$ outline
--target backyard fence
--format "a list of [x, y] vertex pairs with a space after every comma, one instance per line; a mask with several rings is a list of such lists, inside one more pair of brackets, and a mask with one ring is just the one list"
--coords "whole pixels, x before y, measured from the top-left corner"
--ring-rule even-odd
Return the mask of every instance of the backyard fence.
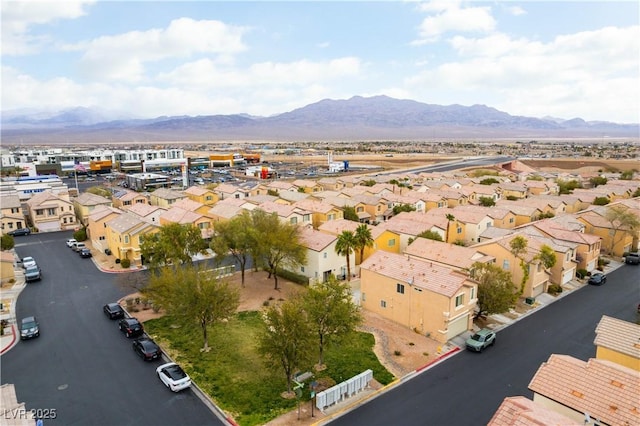
[[368, 387], [369, 382], [373, 379], [373, 372], [369, 369], [347, 380], [316, 394], [316, 407], [321, 411], [334, 404], [350, 397], [358, 393]]

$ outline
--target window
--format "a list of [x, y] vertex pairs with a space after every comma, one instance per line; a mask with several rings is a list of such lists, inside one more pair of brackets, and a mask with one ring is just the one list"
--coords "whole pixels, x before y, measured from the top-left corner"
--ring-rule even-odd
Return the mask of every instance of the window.
[[386, 301], [382, 300], [381, 299], [380, 305], [382, 308], [386, 308]]
[[508, 259], [504, 259], [503, 262], [502, 269], [505, 270], [510, 270], [510, 263]]
[[205, 198], [206, 201], [210, 201], [214, 198], [210, 195], [207, 195]]
[[330, 221], [335, 220], [336, 216], [335, 214], [328, 214], [327, 217], [328, 221]]
[[235, 194], [235, 198], [238, 199], [240, 198], [240, 194]]
[[460, 227], [457, 228], [457, 233], [460, 234], [462, 233], [462, 228]]
[[362, 301], [366, 301], [366, 293], [362, 293], [361, 295]]
[[359, 213], [363, 212], [364, 210], [364, 208], [360, 206], [361, 207], [358, 207], [356, 211]]
[[511, 224], [514, 223], [514, 219], [512, 216], [509, 220], [510, 225]]
[[325, 251], [323, 254], [323, 258], [326, 259], [327, 258], [327, 254]]
[[105, 236], [99, 236], [99, 240], [102, 241], [104, 241], [106, 239]]
[[403, 284], [397, 283], [397, 293], [404, 294], [405, 286]]
[[290, 218], [290, 224], [293, 225], [297, 224], [297, 217], [294, 217]]
[[455, 302], [455, 306], [458, 307], [464, 304], [464, 294], [459, 294], [461, 295], [456, 296]]
[[472, 287], [470, 290], [470, 300], [476, 299], [475, 298], [475, 287]]
[[301, 272], [305, 273], [303, 272], [305, 272], [305, 268], [303, 265], [301, 268]]
[[42, 216], [44, 212], [44, 210], [42, 209], [36, 209], [36, 216]]
[[130, 236], [126, 235], [124, 237], [124, 243], [127, 244], [129, 243], [129, 237]]
[[145, 200], [143, 199], [137, 199], [136, 202], [136, 204], [145, 204]]
[[572, 255], [571, 251], [568, 251], [566, 257], [566, 261], [570, 261], [571, 259], [571, 255]]
[[303, 214], [303, 222], [309, 222], [310, 220], [310, 216], [309, 214], [305, 214], [304, 216]]
[[131, 204], [131, 201], [125, 201], [124, 200], [123, 205], [128, 206], [132, 205]]
[[389, 239], [388, 244], [389, 247], [391, 247], [395, 246], [395, 239]]

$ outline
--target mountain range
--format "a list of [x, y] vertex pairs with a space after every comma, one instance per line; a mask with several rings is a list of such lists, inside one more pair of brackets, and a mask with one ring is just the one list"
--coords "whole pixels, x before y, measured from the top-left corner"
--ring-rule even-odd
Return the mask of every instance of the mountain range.
[[510, 138], [638, 138], [640, 126], [636, 124], [623, 124], [600, 121], [588, 121], [578, 118], [567, 120], [548, 117], [542, 118], [515, 116], [484, 105], [463, 106], [426, 104], [411, 100], [401, 100], [384, 96], [364, 97], [356, 96], [346, 100], [323, 100], [292, 111], [268, 117], [258, 117], [245, 114], [197, 116], [166, 116], [149, 119], [143, 119], [99, 109], [79, 107], [59, 111], [27, 110], [2, 112], [2, 144], [109, 143], [114, 142], [247, 141], [320, 141], [409, 140]]

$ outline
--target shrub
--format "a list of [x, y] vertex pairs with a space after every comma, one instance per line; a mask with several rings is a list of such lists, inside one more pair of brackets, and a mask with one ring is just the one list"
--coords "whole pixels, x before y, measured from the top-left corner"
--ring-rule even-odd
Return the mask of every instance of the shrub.
[[0, 246], [1, 250], [8, 250], [12, 249], [15, 245], [15, 241], [12, 235], [6, 234], [4, 234], [0, 239]]
[[395, 350], [394, 353], [395, 356], [401, 356], [402, 354], [400, 350]]
[[585, 269], [578, 269], [576, 272], [576, 276], [580, 279], [581, 279], [585, 278], [588, 274], [588, 271]]
[[125, 258], [126, 259], [121, 259], [121, 263], [120, 261], [122, 268], [124, 268], [125, 269], [130, 267], [131, 263], [131, 261], [130, 260]]
[[557, 294], [562, 293], [563, 289], [561, 285], [555, 284], [551, 284], [548, 288], [548, 293], [551, 294]]
[[308, 285], [309, 281], [308, 277], [305, 276], [294, 272], [282, 269], [278, 269], [277, 274], [281, 277], [288, 280], [298, 284], [304, 285]]
[[506, 199], [510, 201], [515, 201], [519, 200], [519, 198], [515, 196], [511, 195], [507, 195], [509, 196], [506, 196]]
[[86, 241], [87, 239], [86, 227], [85, 229], [84, 227], [78, 230], [79, 231], [74, 232], [73, 237], [75, 239], [78, 241]]

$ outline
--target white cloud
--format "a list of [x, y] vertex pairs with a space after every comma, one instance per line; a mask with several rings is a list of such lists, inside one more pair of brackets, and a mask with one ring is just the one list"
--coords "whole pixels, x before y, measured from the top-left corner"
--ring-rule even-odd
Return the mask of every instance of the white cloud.
[[30, 27], [64, 19], [75, 19], [85, 15], [89, 6], [95, 3], [95, 0], [70, 0], [65, 2], [53, 1], [4, 1], [0, 3], [2, 30], [2, 55], [22, 55], [42, 50], [51, 40], [46, 37], [35, 37], [28, 33]]
[[494, 30], [496, 23], [492, 16], [490, 7], [471, 7], [461, 8], [457, 1], [439, 1], [420, 5], [420, 10], [428, 12], [436, 12], [424, 19], [419, 27], [419, 38], [413, 42], [414, 46], [438, 40], [441, 35], [451, 31], [460, 32], [481, 32], [486, 33]]
[[249, 28], [231, 26], [219, 21], [207, 20], [196, 21], [189, 18], [181, 18], [172, 21], [166, 28], [141, 31], [134, 31], [113, 36], [105, 36], [73, 45], [66, 45], [65, 50], [85, 50], [80, 65], [86, 75], [92, 78], [136, 82], [144, 78], [146, 63], [172, 58], [187, 58], [200, 54], [221, 56], [228, 62], [233, 61], [230, 57], [247, 49], [241, 38]]

